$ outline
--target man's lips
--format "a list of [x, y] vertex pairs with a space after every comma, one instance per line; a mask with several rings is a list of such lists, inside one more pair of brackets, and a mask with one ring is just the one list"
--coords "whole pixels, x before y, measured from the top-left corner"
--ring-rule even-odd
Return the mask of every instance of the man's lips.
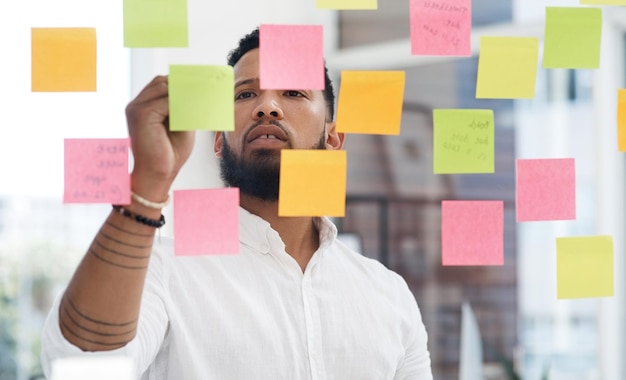
[[270, 125], [260, 125], [252, 129], [248, 134], [246, 138], [246, 142], [250, 143], [256, 140], [260, 142], [265, 141], [269, 143], [274, 142], [284, 142], [288, 141], [287, 135], [283, 129], [275, 125], [268, 124]]

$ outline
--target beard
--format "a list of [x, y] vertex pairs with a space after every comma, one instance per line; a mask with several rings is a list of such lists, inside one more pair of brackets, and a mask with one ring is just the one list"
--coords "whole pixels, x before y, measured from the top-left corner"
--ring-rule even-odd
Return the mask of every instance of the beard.
[[[223, 139], [222, 154], [220, 162], [220, 169], [221, 177], [225, 185], [229, 187], [238, 187], [241, 193], [261, 200], [274, 202], [278, 200], [280, 177], [280, 150], [268, 149], [260, 149], [254, 152], [250, 159], [246, 161], [243, 157], [236, 157], [225, 138]], [[326, 149], [325, 136], [325, 131], [323, 131], [319, 141], [310, 148], [312, 149]]]

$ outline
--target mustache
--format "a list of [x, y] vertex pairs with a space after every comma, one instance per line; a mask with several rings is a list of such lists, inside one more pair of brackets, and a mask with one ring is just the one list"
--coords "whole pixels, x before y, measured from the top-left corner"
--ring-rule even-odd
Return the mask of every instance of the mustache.
[[244, 134], [244, 141], [247, 141], [248, 137], [249, 134], [257, 127], [261, 125], [266, 125], [268, 124], [276, 126], [282, 130], [289, 139], [290, 135], [290, 134], [286, 127], [285, 127], [277, 120], [268, 120], [270, 121], [263, 120], [259, 120], [251, 125], [246, 131]]

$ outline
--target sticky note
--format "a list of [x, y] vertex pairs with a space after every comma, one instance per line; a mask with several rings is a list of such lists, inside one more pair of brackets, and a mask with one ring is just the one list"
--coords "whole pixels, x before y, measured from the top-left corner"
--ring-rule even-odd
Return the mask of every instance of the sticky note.
[[201, 130], [224, 131], [234, 131], [234, 74], [232, 66], [208, 65], [170, 65], [168, 83], [168, 97], [170, 113], [169, 118], [170, 131]]
[[626, 0], [580, 0], [579, 4], [594, 5], [626, 5]]
[[467, 173], [491, 173], [495, 172], [494, 157], [494, 115], [492, 110], [480, 109], [434, 109], [433, 114], [433, 173], [438, 174]]
[[67, 357], [54, 359], [51, 365], [51, 380], [82, 380], [86, 379], [95, 380], [108, 380], [112, 379], [121, 380], [132, 380], [137, 378], [135, 361], [130, 357], [126, 356], [117, 356], [105, 355], [107, 356], [83, 357]]
[[124, 47], [132, 48], [183, 47], [188, 47], [188, 21], [187, 0], [160, 0], [156, 1], [136, 0], [123, 0]]
[[535, 86], [538, 62], [538, 55], [539, 43], [537, 38], [525, 37], [481, 37], [479, 54], [476, 93], [477, 98], [507, 99], [526, 98], [533, 98], [535, 94]]
[[341, 71], [341, 82], [338, 98], [336, 123], [338, 132], [395, 135], [400, 133], [405, 83], [405, 71]]
[[503, 265], [504, 260], [503, 247], [503, 201], [463, 201], [450, 200], [442, 202], [442, 229], [441, 233], [442, 249], [442, 266], [488, 266]]
[[575, 170], [575, 163], [573, 158], [560, 158], [556, 159], [517, 159], [516, 164], [516, 213], [518, 222], [531, 221], [560, 220], [572, 220], [576, 218]]
[[594, 69], [599, 67], [600, 59], [600, 49], [602, 25], [602, 9], [594, 7], [546, 7], [546, 13], [544, 41], [543, 68], [573, 68]]
[[614, 296], [614, 267], [613, 242], [611, 236], [597, 235], [599, 236], [563, 237], [556, 239], [557, 255], [557, 299], [601, 297]]
[[622, 152], [626, 152], [626, 89], [619, 89], [618, 92], [617, 118], [618, 142], [618, 150]]
[[96, 91], [96, 67], [97, 51], [96, 32], [95, 28], [31, 28], [31, 35], [31, 91], [36, 92], [89, 92]]
[[239, 254], [239, 188], [220, 188], [218, 189], [203, 189], [177, 190], [173, 191], [174, 243], [175, 255], [185, 256], [196, 255], [216, 255]]
[[471, 0], [410, 0], [410, 9], [411, 54], [416, 55], [424, 55], [471, 56]]
[[316, 0], [316, 8], [321, 9], [351, 10], [373, 10], [378, 9], [378, 0]]
[[278, 206], [279, 216], [345, 216], [346, 181], [347, 158], [345, 150], [302, 150], [282, 149], [281, 156], [279, 194], [279, 202]]
[[321, 25], [277, 25], [261, 24], [259, 30], [259, 44], [260, 88], [265, 89], [325, 89], [323, 47], [323, 29]]
[[64, 139], [64, 203], [99, 203], [130, 204], [129, 147], [131, 141], [127, 138], [121, 139]]

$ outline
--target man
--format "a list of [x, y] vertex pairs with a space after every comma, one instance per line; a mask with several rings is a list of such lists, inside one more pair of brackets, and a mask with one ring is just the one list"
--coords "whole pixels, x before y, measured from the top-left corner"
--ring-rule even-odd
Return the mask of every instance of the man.
[[94, 239], [62, 297], [56, 302], [44, 328], [42, 362], [47, 374], [54, 358], [78, 355], [125, 355], [134, 358], [141, 379], [432, 379], [426, 334], [416, 302], [404, 280], [378, 263], [349, 250], [336, 239], [336, 227], [326, 218], [278, 217], [278, 184], [280, 149], [342, 149], [344, 138], [332, 122], [334, 94], [326, 72], [326, 90], [261, 90], [259, 86], [258, 29], [243, 38], [228, 58], [235, 72], [235, 131], [215, 134], [215, 153], [221, 160], [222, 177], [227, 185], [240, 187], [240, 255], [173, 257], [173, 242], [167, 238], [153, 242], [156, 227], [161, 226], [160, 213], [174, 179], [191, 152], [194, 138], [193, 132], [168, 132], [167, 77], [158, 77], [148, 84], [126, 108], [135, 165], [131, 177], [133, 200], [130, 205], [116, 206]]

